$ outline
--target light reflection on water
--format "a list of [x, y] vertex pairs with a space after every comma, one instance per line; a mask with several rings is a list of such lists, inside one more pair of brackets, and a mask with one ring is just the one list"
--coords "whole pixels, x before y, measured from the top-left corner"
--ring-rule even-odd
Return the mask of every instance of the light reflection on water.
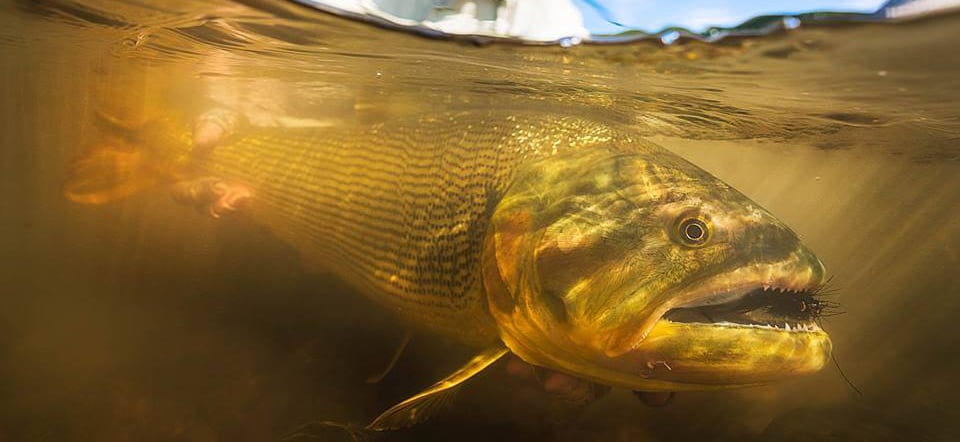
[[[331, 125], [353, 120], [374, 121], [423, 112], [496, 107], [585, 114], [632, 127], [710, 171], [777, 214], [817, 252], [841, 289], [836, 299], [847, 313], [827, 321], [840, 363], [866, 395], [858, 399], [831, 366], [819, 375], [778, 385], [735, 391], [685, 394], [664, 410], [644, 408], [627, 392], [617, 392], [586, 410], [574, 427], [557, 429], [541, 423], [548, 405], [536, 388], [508, 383], [499, 372], [487, 373], [467, 387], [453, 412], [392, 438], [674, 440], [679, 439], [856, 440], [948, 439], [957, 436], [955, 315], [957, 311], [960, 186], [960, 129], [956, 15], [907, 24], [804, 28], [768, 37], [708, 44], [557, 47], [478, 46], [420, 39], [304, 12], [279, 2], [181, 2], [163, 9], [91, 1], [69, 7], [50, 1], [3, 5], [0, 51], [3, 58], [3, 147], [0, 153], [0, 276], [4, 289], [0, 301], [0, 438], [15, 440], [273, 440], [316, 419], [361, 422], [457, 365], [469, 352], [447, 341], [419, 338], [384, 384], [368, 387], [362, 379], [377, 370], [401, 334], [391, 318], [328, 277], [303, 270], [296, 252], [242, 217], [215, 221], [188, 211], [159, 189], [104, 208], [69, 205], [59, 192], [70, 160], [91, 141], [93, 114], [107, 112], [143, 121], [174, 109], [194, 116], [215, 106], [238, 110], [259, 126]], [[333, 438], [329, 430], [308, 427], [303, 431]]]

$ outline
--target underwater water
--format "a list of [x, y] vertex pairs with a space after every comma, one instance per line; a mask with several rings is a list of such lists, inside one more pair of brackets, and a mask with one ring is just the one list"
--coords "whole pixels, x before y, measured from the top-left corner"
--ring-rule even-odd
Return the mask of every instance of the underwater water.
[[432, 40], [365, 26], [277, 1], [84, 2], [8, 1], [0, 5], [0, 141], [0, 440], [350, 440], [347, 434], [320, 421], [363, 424], [391, 405], [439, 379], [471, 356], [471, 351], [441, 337], [416, 335], [392, 372], [378, 385], [363, 380], [381, 369], [405, 332], [395, 319], [333, 277], [303, 266], [298, 250], [241, 214], [215, 219], [179, 204], [160, 186], [100, 207], [74, 204], [62, 195], [72, 160], [96, 142], [98, 114], [140, 123], [174, 112], [196, 117], [211, 109], [232, 109], [261, 127], [333, 126], [353, 121], [374, 122], [433, 112], [497, 108], [585, 115], [626, 126], [711, 172], [771, 211], [793, 229], [826, 265], [841, 314], [824, 318], [840, 367], [862, 395], [849, 386], [834, 364], [815, 375], [759, 387], [679, 394], [667, 408], [648, 408], [628, 391], [616, 390], [563, 423], [552, 421], [550, 402], [540, 388], [509, 377], [497, 366], [467, 383], [451, 410], [415, 428], [379, 435], [386, 440], [953, 440], [960, 436], [960, 351], [955, 323], [960, 309], [960, 64], [960, 15], [933, 17], [907, 23], [813, 26], [761, 37], [665, 45], [653, 42], [561, 48]]

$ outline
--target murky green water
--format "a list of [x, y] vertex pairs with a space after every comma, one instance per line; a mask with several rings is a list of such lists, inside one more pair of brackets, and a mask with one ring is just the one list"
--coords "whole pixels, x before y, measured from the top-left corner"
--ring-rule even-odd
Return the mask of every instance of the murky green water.
[[566, 425], [550, 425], [549, 401], [537, 387], [512, 380], [495, 368], [468, 385], [452, 411], [416, 428], [386, 436], [391, 440], [953, 440], [960, 432], [957, 331], [953, 327], [960, 307], [960, 111], [960, 58], [955, 54], [960, 28], [956, 15], [905, 24], [815, 27], [766, 37], [709, 44], [558, 47], [480, 46], [423, 39], [362, 26], [277, 2], [144, 2], [140, 7], [95, 1], [76, 2], [7, 2], [0, 8], [0, 119], [0, 440], [275, 440], [296, 434], [301, 440], [345, 440], [343, 433], [309, 424], [320, 419], [361, 423], [458, 366], [471, 352], [443, 339], [419, 335], [383, 384], [367, 386], [362, 379], [381, 368], [403, 332], [393, 319], [331, 277], [303, 270], [297, 251], [241, 216], [215, 220], [176, 204], [165, 189], [154, 189], [117, 203], [95, 207], [70, 204], [60, 192], [71, 160], [93, 142], [93, 118], [99, 111], [142, 122], [174, 109], [194, 116], [212, 108], [233, 108], [261, 126], [335, 125], [347, 121], [377, 121], [426, 112], [492, 107], [586, 114], [629, 126], [727, 181], [788, 223], [823, 260], [840, 290], [835, 297], [845, 314], [825, 320], [844, 371], [864, 393], [858, 397], [832, 365], [813, 377], [752, 389], [684, 394], [663, 409], [646, 408], [627, 391], [615, 391]]

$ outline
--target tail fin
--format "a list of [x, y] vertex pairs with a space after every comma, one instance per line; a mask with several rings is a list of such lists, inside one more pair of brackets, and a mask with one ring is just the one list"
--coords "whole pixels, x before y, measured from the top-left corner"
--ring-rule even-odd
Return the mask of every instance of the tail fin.
[[137, 129], [104, 115], [99, 115], [99, 121], [103, 127], [101, 140], [94, 148], [75, 160], [71, 167], [69, 177], [63, 188], [64, 195], [70, 200], [76, 203], [98, 205], [125, 198], [141, 191], [157, 182], [158, 177], [145, 160], [145, 154], [137, 145]]

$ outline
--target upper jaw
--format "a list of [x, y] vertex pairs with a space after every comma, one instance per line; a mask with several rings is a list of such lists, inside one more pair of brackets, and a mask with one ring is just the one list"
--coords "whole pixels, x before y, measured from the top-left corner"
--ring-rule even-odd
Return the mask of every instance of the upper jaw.
[[670, 308], [702, 306], [732, 301], [752, 290], [760, 288], [777, 290], [783, 292], [800, 292], [814, 289], [823, 283], [824, 272], [822, 263], [810, 254], [801, 252], [789, 255], [786, 259], [770, 263], [756, 263], [738, 267], [731, 271], [714, 276], [703, 281], [684, 293], [668, 301]]
[[665, 304], [668, 308], [663, 312], [675, 308], [687, 308], [714, 305], [732, 302], [741, 299], [750, 292], [760, 289], [783, 293], [796, 293], [814, 290], [822, 284], [821, 277], [822, 273], [786, 271], [781, 262], [773, 265], [751, 266], [754, 268], [739, 268], [731, 272], [713, 277], [705, 281], [692, 290], [674, 298]]

